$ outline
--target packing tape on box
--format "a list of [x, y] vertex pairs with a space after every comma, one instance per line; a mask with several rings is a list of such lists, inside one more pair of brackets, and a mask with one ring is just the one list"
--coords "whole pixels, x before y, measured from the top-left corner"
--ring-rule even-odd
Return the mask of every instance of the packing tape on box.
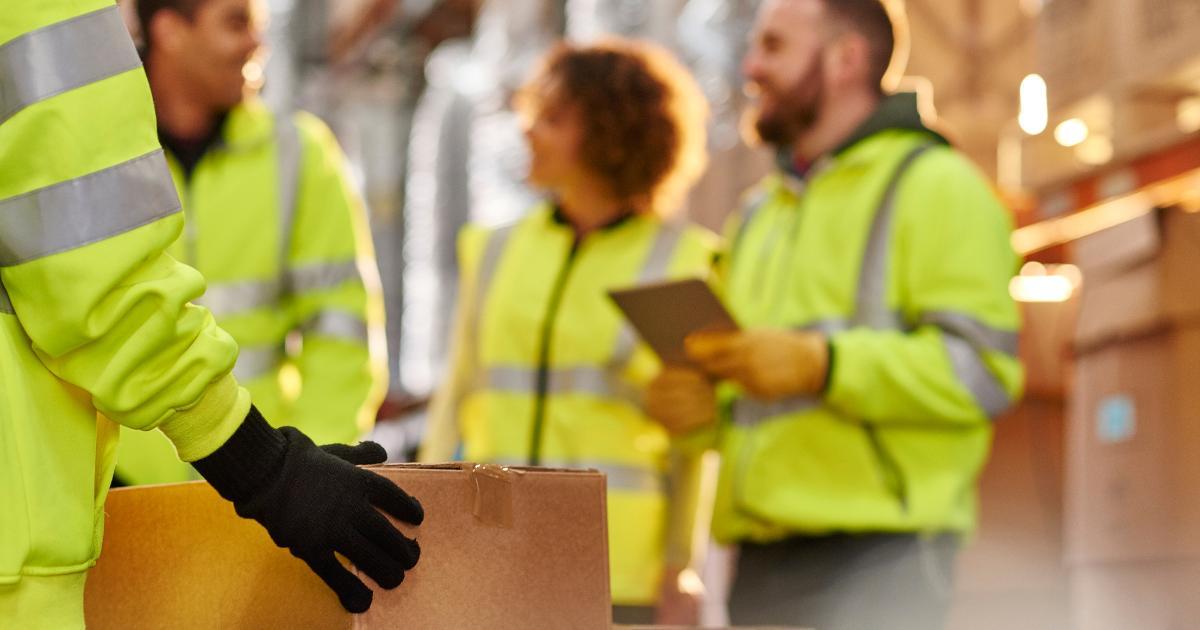
[[473, 515], [483, 523], [496, 527], [511, 528], [513, 523], [512, 492], [512, 485], [523, 473], [504, 466], [489, 464], [475, 464], [471, 466], [470, 475], [474, 488]]

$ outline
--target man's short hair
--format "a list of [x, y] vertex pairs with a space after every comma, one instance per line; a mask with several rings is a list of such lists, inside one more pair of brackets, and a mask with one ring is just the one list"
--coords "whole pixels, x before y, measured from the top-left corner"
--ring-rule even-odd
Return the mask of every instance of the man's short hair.
[[897, 42], [904, 33], [905, 26], [902, 15], [891, 13], [883, 0], [823, 0], [825, 7], [833, 19], [841, 26], [862, 35], [869, 45], [869, 79], [872, 86], [882, 90], [884, 80], [897, 54]]
[[189, 19], [194, 18], [196, 11], [208, 0], [136, 0], [136, 12], [139, 31], [141, 35], [143, 52], [148, 51], [152, 44], [149, 29], [152, 20], [157, 13], [164, 10], [171, 10], [181, 14]]

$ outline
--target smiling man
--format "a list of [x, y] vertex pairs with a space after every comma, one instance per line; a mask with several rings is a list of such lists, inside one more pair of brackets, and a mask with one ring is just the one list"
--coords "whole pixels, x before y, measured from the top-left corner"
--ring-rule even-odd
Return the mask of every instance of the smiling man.
[[[371, 429], [385, 379], [385, 358], [371, 351], [367, 333], [382, 334], [382, 308], [375, 264], [363, 206], [350, 181], [341, 152], [328, 128], [312, 115], [272, 113], [255, 95], [262, 68], [266, 4], [263, 0], [139, 0], [137, 9], [143, 40], [143, 56], [155, 104], [160, 137], [186, 216], [184, 232], [169, 253], [205, 274], [209, 286], [201, 300], [242, 348], [234, 371], [268, 419], [299, 428], [319, 442], [353, 442]], [[115, 476], [125, 484], [161, 483], [196, 478], [195, 471], [177, 459], [168, 442], [158, 434], [123, 431]], [[284, 344], [290, 335], [303, 343]]]
[[785, 625], [823, 628], [935, 628], [941, 626], [949, 601], [952, 568], [959, 537], [975, 527], [976, 479], [990, 448], [992, 421], [1019, 397], [1023, 372], [1015, 356], [1018, 312], [1006, 289], [1018, 261], [1009, 244], [1010, 218], [978, 171], [941, 136], [924, 125], [913, 94], [887, 94], [883, 86], [897, 48], [893, 19], [880, 0], [767, 0], [761, 7], [743, 68], [757, 99], [754, 121], [759, 136], [778, 150], [778, 168], [751, 194], [748, 206], [731, 221], [724, 272], [725, 299], [744, 330], [689, 338], [687, 351], [703, 371], [664, 371], [647, 392], [649, 412], [675, 433], [711, 437], [723, 452], [713, 530], [717, 538], [741, 547], [730, 611], [736, 625]]

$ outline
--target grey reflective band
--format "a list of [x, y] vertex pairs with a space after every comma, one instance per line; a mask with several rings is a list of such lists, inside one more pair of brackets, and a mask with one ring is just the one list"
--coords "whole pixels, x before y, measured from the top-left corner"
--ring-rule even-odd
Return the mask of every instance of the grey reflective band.
[[139, 67], [141, 63], [129, 37], [119, 9], [114, 5], [103, 9], [44, 27], [20, 36], [0, 46], [0, 124], [28, 106], [43, 100]]
[[238, 358], [232, 373], [237, 380], [244, 382], [266, 375], [277, 370], [282, 363], [284, 358], [283, 347], [275, 346], [241, 347]]
[[[545, 468], [578, 469], [591, 469], [605, 474], [607, 489], [628, 492], [664, 494], [667, 488], [665, 474], [656, 470], [629, 465], [590, 460], [571, 460], [552, 459], [541, 462], [540, 467]], [[507, 466], [526, 466], [529, 462], [512, 458], [500, 458], [489, 463]]]
[[634, 467], [595, 462], [581, 462], [582, 466], [597, 470], [605, 475], [608, 489], [627, 492], [636, 492], [661, 494], [666, 492], [667, 485], [665, 476], [658, 471]]
[[476, 313], [481, 312], [491, 284], [508, 240], [516, 228], [516, 224], [511, 224], [494, 229], [489, 235], [479, 263], [479, 270], [476, 282]]
[[[625, 382], [611, 370], [590, 366], [574, 366], [548, 370], [547, 395], [586, 394], [600, 397], [621, 399], [640, 407], [642, 397], [639, 389]], [[497, 364], [485, 369], [481, 375], [481, 381], [477, 386], [492, 391], [533, 396], [536, 392], [537, 368]]]
[[899, 162], [887, 186], [871, 226], [860, 271], [855, 304], [855, 325], [875, 329], [894, 329], [896, 323], [893, 312], [887, 308], [887, 295], [888, 263], [892, 231], [891, 227], [900, 182], [905, 174], [918, 157], [934, 145], [924, 144], [913, 149]]
[[0, 313], [11, 314], [16, 314], [12, 306], [10, 299], [2, 282], [0, 282]]
[[278, 304], [281, 296], [281, 289], [277, 280], [246, 280], [248, 281], [210, 284], [204, 294], [197, 303], [207, 308], [216, 316], [227, 316], [255, 309]]
[[1004, 412], [1012, 404], [1008, 394], [1002, 387], [983, 359], [982, 355], [969, 341], [950, 333], [942, 333], [943, 342], [955, 374], [958, 379], [971, 394], [979, 406], [990, 418], [994, 418]]
[[993, 328], [964, 313], [947, 311], [926, 312], [921, 318], [921, 323], [937, 326], [945, 331], [968, 341], [977, 350], [989, 350], [1013, 356], [1018, 355], [1018, 334], [1014, 331]]
[[[205, 294], [197, 301], [218, 316], [227, 316], [265, 307], [277, 306], [283, 296], [283, 287], [277, 279], [263, 280], [250, 280], [209, 284]], [[352, 260], [335, 263], [318, 263], [292, 269], [287, 272], [288, 281], [287, 286], [296, 294], [311, 292], [335, 288], [351, 280], [361, 281], [356, 262]]]
[[288, 273], [290, 290], [295, 294], [305, 293], [332, 289], [352, 280], [356, 281], [361, 284], [361, 279], [355, 259], [339, 262], [317, 263], [294, 267]]
[[660, 227], [648, 254], [643, 264], [638, 280], [644, 282], [663, 278], [667, 273], [676, 248], [683, 234], [684, 230], [682, 226], [675, 224], [665, 224]]
[[[974, 320], [956, 313], [939, 312], [925, 315], [922, 322], [939, 326], [945, 332], [942, 336], [956, 377], [968, 390], [985, 413], [994, 418], [1011, 404], [1009, 397], [983, 359], [982, 350], [989, 347], [1015, 355], [1016, 338], [983, 326]], [[863, 261], [856, 299], [855, 325], [876, 329], [901, 330], [905, 328], [897, 313], [887, 308], [886, 286], [892, 222], [900, 180], [918, 157], [935, 145], [923, 145], [914, 149], [901, 160], [889, 182], [871, 228]]]
[[[829, 335], [856, 327], [864, 327], [879, 330], [903, 330], [907, 328], [901, 314], [887, 307], [886, 287], [891, 228], [898, 188], [903, 176], [918, 157], [934, 145], [927, 144], [916, 147], [900, 160], [887, 185], [876, 211], [869, 233], [856, 292], [855, 313], [851, 321], [838, 318], [815, 321], [799, 327], [803, 330], [815, 330]], [[820, 406], [821, 402], [818, 398], [800, 396], [773, 402], [761, 401], [745, 396], [735, 401], [733, 409], [734, 423], [744, 426], [754, 425], [770, 418], [809, 411]]]
[[[274, 117], [277, 167], [277, 193], [279, 205], [280, 231], [280, 270], [287, 269], [290, 254], [297, 203], [302, 148], [298, 130], [291, 115], [287, 113], [276, 113]], [[282, 281], [287, 282], [286, 276]]]
[[797, 330], [819, 332], [827, 336], [848, 330], [851, 326], [851, 322], [845, 318], [831, 318], [827, 319], [813, 321], [798, 327]]
[[822, 403], [819, 398], [804, 396], [798, 396], [776, 401], [768, 402], [746, 397], [738, 398], [733, 404], [732, 415], [734, 423], [741, 426], [751, 426], [772, 418], [809, 411], [820, 407]]
[[358, 315], [344, 311], [326, 310], [318, 313], [308, 320], [300, 329], [306, 334], [313, 334], [348, 341], [367, 343], [368, 339], [368, 327], [365, 321]]
[[472, 321], [471, 330], [479, 330], [486, 301], [495, 274], [506, 245], [509, 239], [516, 228], [518, 224], [510, 224], [494, 229], [488, 236], [479, 263], [471, 313]]
[[[641, 284], [665, 278], [675, 251], [684, 231], [682, 226], [675, 224], [662, 224], [659, 228], [638, 276], [636, 284]], [[621, 328], [618, 332], [617, 339], [609, 364], [615, 369], [620, 369], [631, 359], [636, 348], [637, 337], [631, 325], [622, 320]]]
[[163, 152], [159, 149], [137, 158], [97, 172], [53, 185], [18, 196], [0, 200], [0, 266], [10, 266], [80, 247], [139, 227], [179, 211], [180, 203], [168, 171]]

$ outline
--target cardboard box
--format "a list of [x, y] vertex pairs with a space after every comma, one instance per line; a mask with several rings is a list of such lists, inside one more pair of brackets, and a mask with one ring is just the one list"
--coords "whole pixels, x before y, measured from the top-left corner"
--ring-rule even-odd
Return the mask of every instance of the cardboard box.
[[1083, 274], [1083, 292], [1075, 341], [1074, 388], [1069, 406], [1065, 522], [1065, 543], [1074, 621], [1079, 628], [1169, 628], [1193, 626], [1200, 615], [1196, 586], [1200, 581], [1200, 216], [1168, 210], [1152, 212], [1082, 240], [1074, 250]]
[[598, 472], [487, 467], [394, 465], [371, 468], [420, 498], [427, 516], [421, 528], [401, 527], [422, 545], [422, 559], [397, 590], [383, 591], [365, 577], [361, 578], [376, 591], [373, 607], [357, 617], [342, 610], [335, 596], [298, 560], [274, 545], [258, 524], [241, 518], [205, 482], [113, 490], [105, 507], [108, 515], [102, 557], [88, 577], [85, 603], [88, 627], [93, 630], [147, 628], [326, 628], [363, 629], [408, 628], [428, 630], [559, 628], [593, 630], [609, 627], [611, 620], [604, 477]]
[[1076, 261], [1083, 273], [1083, 292], [1075, 341], [1074, 391], [1070, 402], [1067, 456], [1066, 557], [1073, 564], [1106, 561], [1158, 559], [1200, 555], [1200, 387], [1200, 216], [1172, 210], [1150, 213], [1084, 239], [1075, 247]]
[[1200, 617], [1200, 599], [1197, 595], [1197, 586], [1200, 582], [1200, 561], [1192, 560], [1165, 561], [1161, 560], [1083, 567], [1078, 569], [1072, 579], [1071, 594], [1074, 604], [1074, 612], [1071, 627], [1089, 630], [1169, 630], [1195, 628]]

